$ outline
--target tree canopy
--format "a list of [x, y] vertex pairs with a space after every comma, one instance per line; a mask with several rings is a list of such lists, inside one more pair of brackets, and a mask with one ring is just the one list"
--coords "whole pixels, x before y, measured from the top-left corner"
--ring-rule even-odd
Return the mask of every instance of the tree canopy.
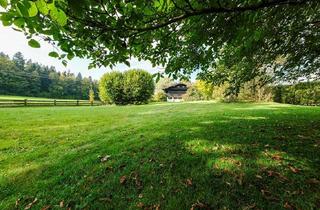
[[[6, 11], [1, 13], [2, 23], [7, 26], [12, 25], [17, 30], [23, 31], [29, 40], [29, 46], [34, 47], [41, 47], [37, 41], [39, 37], [60, 48], [64, 53], [52, 52], [48, 55], [61, 59], [64, 64], [75, 56], [91, 59], [90, 67], [107, 66], [111, 67], [118, 63], [123, 63], [130, 65], [128, 60], [132, 57], [151, 61], [155, 65], [164, 65], [166, 73], [175, 78], [190, 74], [195, 71], [199, 71], [202, 78], [220, 83], [226, 81], [237, 84], [262, 74], [269, 74], [273, 78], [280, 78], [285, 81], [302, 77], [320, 77], [319, 69], [320, 65], [320, 4], [318, 0], [192, 0], [152, 0], [148, 1], [138, 0], [37, 0], [0, 0], [0, 4]], [[222, 66], [228, 71], [220, 71]]]

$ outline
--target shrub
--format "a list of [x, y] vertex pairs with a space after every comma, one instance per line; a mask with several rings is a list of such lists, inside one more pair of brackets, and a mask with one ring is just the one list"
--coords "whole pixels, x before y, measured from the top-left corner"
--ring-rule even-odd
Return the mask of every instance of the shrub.
[[107, 73], [101, 78], [99, 86], [100, 99], [107, 103], [114, 103], [118, 105], [133, 104], [138, 104], [147, 103], [151, 97], [154, 91], [154, 84], [153, 80], [152, 75], [147, 72], [143, 70], [130, 70], [123, 73], [114, 71], [116, 72]]
[[162, 102], [167, 100], [167, 97], [164, 91], [158, 91], [160, 92], [156, 92], [153, 96], [153, 101], [158, 102]]
[[195, 86], [196, 85], [191, 85], [190, 87], [189, 85], [187, 92], [182, 97], [184, 101], [192, 101], [203, 100], [203, 97], [201, 93]]
[[310, 105], [319, 105], [320, 103], [320, 83], [319, 81], [315, 81], [313, 82], [306, 82], [300, 83], [293, 85], [285, 85], [274, 87], [273, 90], [274, 101], [276, 102], [293, 104]]
[[126, 95], [126, 99], [128, 104], [136, 104], [147, 103], [153, 94], [155, 87], [152, 75], [146, 71], [137, 69], [135, 69], [124, 72], [124, 92]]
[[99, 87], [100, 99], [105, 102], [113, 103], [118, 104], [126, 104], [126, 101], [123, 86], [123, 82], [124, 78], [122, 73], [120, 72], [115, 71], [108, 73], [104, 74], [100, 80]]

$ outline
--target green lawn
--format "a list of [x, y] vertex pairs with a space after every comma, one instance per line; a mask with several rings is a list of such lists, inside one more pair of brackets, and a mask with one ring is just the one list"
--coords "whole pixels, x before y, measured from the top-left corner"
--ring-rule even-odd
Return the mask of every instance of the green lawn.
[[4, 108], [0, 109], [0, 209], [24, 209], [28, 204], [34, 209], [49, 208], [94, 209], [184, 209], [278, 209], [288, 208], [311, 209], [320, 209], [320, 107], [309, 107], [274, 104], [225, 104], [210, 102], [192, 102], [194, 103], [157, 104], [136, 106], [78, 107]]

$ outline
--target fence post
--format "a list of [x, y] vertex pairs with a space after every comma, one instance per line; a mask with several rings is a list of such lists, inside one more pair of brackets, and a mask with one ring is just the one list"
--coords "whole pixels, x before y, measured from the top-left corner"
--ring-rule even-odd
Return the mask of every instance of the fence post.
[[79, 100], [77, 100], [77, 106], [79, 106]]
[[56, 106], [56, 100], [54, 100], [54, 106]]
[[27, 99], [24, 99], [24, 106], [27, 106]]

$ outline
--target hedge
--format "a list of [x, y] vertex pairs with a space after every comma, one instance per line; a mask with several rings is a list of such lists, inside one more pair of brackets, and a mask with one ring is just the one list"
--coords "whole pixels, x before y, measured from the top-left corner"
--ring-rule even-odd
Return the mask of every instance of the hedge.
[[273, 88], [273, 92], [274, 100], [275, 102], [284, 103], [294, 104], [307, 105], [320, 105], [320, 81], [315, 81], [313, 82], [306, 82], [300, 83], [293, 85], [284, 85], [278, 86]]

